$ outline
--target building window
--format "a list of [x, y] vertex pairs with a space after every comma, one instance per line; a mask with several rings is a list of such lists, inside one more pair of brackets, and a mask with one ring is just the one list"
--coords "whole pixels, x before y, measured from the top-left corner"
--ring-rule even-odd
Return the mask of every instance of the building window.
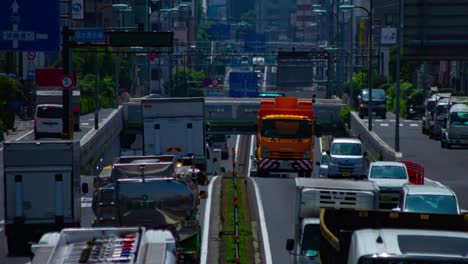
[[385, 14], [385, 24], [386, 26], [395, 25], [397, 24], [397, 16], [394, 14]]

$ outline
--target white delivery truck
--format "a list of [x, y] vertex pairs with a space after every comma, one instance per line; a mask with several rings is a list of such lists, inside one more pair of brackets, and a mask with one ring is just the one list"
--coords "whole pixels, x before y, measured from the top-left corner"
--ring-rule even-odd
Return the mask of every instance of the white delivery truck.
[[80, 226], [81, 204], [81, 191], [87, 192], [87, 186], [80, 187], [79, 161], [80, 153], [79, 141], [52, 141], [48, 142], [5, 142], [4, 147], [4, 168], [5, 230], [7, 238], [9, 255], [29, 255], [30, 248], [29, 241], [37, 242], [44, 233], [61, 230], [66, 227], [76, 227]]
[[31, 264], [54, 264], [77, 263], [121, 263], [144, 264], [156, 263], [167, 264], [176, 264], [176, 240], [170, 231], [166, 230], [147, 230], [143, 227], [104, 227], [102, 228], [76, 228], [64, 229], [60, 232], [48, 233], [43, 236], [38, 244], [32, 246], [32, 250], [34, 257]]
[[294, 219], [294, 239], [287, 239], [286, 248], [292, 256], [292, 263], [297, 264], [314, 263], [318, 263], [318, 258], [320, 238], [320, 212], [321, 208], [368, 210], [378, 208], [379, 204], [379, 189], [376, 183], [364, 180], [360, 181], [345, 179], [307, 178], [296, 178], [296, 195]]
[[195, 162], [197, 168], [210, 174], [214, 172], [214, 167], [212, 162], [213, 156], [208, 145], [205, 142], [205, 105], [204, 98], [153, 98], [142, 100], [142, 109], [144, 133], [143, 132], [144, 142], [143, 151], [144, 155], [163, 155], [165, 154], [174, 155], [178, 158], [190, 155], [193, 155]]

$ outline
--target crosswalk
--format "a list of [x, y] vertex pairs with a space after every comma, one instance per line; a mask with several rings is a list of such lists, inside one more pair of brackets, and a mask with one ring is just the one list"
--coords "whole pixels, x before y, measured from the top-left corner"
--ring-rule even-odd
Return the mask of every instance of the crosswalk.
[[[390, 126], [394, 127], [396, 122], [394, 119], [373, 119], [373, 124], [378, 126], [385, 127], [390, 127]], [[416, 120], [411, 120], [401, 119], [400, 122], [399, 126], [401, 127], [405, 127], [417, 128], [421, 126], [420, 121]], [[362, 120], [366, 123], [368, 123], [368, 119], [366, 119]]]

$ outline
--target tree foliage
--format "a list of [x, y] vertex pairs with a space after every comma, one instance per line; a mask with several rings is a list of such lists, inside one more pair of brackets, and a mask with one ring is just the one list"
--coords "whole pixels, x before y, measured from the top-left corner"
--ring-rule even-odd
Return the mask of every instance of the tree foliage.
[[12, 103], [21, 97], [20, 91], [21, 85], [19, 81], [13, 78], [4, 75], [0, 75], [0, 130], [14, 129], [15, 111], [11, 106]]
[[171, 97], [199, 97], [204, 95], [202, 91], [203, 87], [203, 79], [207, 78], [203, 71], [198, 71], [190, 69], [177, 68], [172, 77], [172, 82]]

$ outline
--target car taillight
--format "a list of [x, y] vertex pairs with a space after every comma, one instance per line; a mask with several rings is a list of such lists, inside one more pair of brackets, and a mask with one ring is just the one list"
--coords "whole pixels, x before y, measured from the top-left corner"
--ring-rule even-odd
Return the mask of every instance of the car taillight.
[[37, 125], [37, 120], [35, 119], [33, 120], [34, 124], [33, 122], [35, 128]]

